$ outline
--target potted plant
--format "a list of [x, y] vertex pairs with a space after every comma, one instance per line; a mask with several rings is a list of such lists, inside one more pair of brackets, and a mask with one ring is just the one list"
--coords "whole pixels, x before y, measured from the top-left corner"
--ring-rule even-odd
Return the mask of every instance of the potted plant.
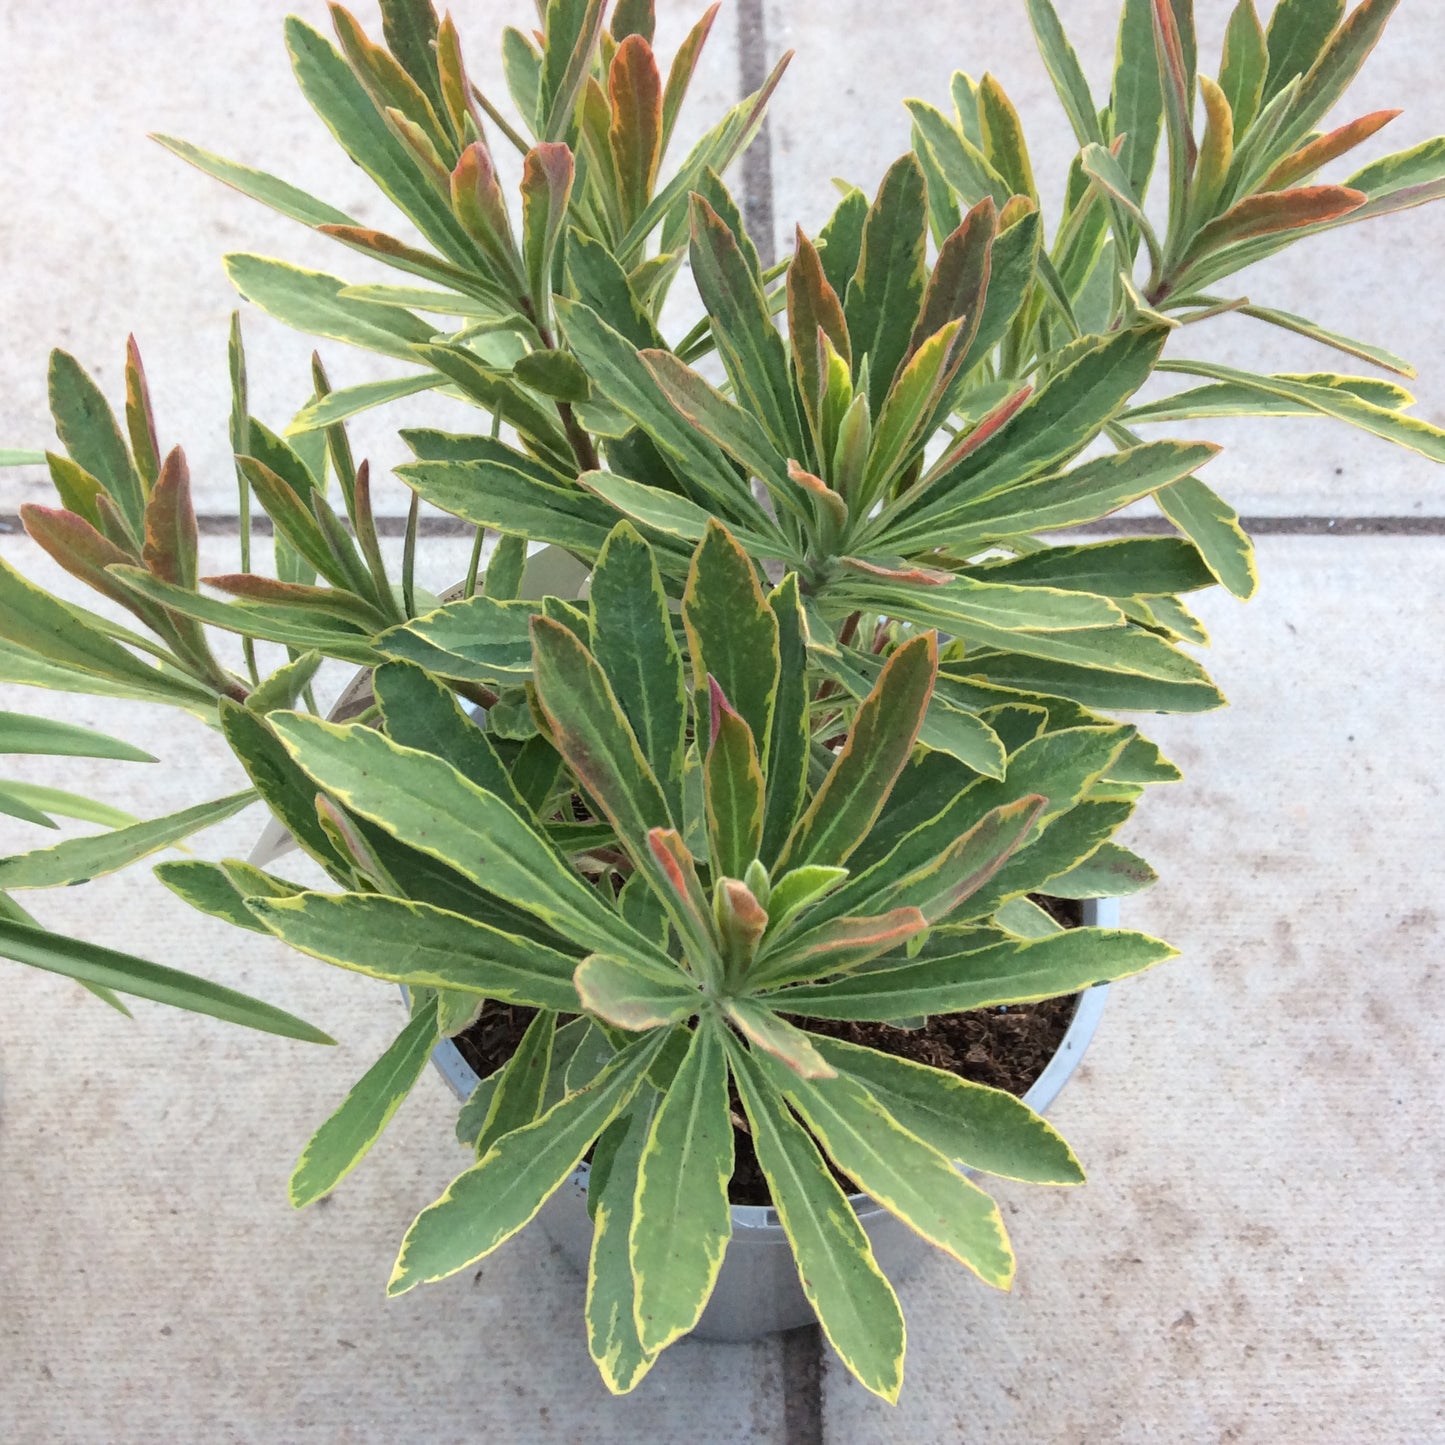
[[[390, 0], [380, 46], [334, 6], [339, 50], [294, 18], [286, 32], [299, 83], [341, 144], [411, 221], [426, 248], [377, 232], [276, 178], [168, 139], [192, 163], [407, 276], [406, 285], [359, 285], [251, 255], [227, 258], [239, 291], [283, 321], [405, 361], [410, 375], [334, 390], [317, 360], [310, 399], [281, 431], [250, 416], [239, 326], [232, 332], [232, 430], [243, 518], [263, 509], [276, 534], [276, 570], [198, 579], [184, 456], [163, 452], [132, 346], [123, 426], [77, 363], [57, 352], [50, 391], [63, 451], [48, 458], [62, 507], [24, 509], [27, 530], [63, 567], [136, 615], [145, 635], [58, 601], [0, 567], [0, 673], [6, 680], [165, 701], [218, 726], [271, 814], [340, 891], [305, 889], [258, 861], [161, 863], [158, 876], [196, 907], [409, 990], [406, 1026], [301, 1154], [291, 1188], [298, 1205], [322, 1196], [356, 1165], [439, 1046], [455, 1079], [458, 1046], [475, 1065], [458, 1130], [477, 1158], [409, 1230], [389, 1286], [395, 1294], [481, 1258], [547, 1206], [558, 1236], [588, 1233], [588, 1337], [607, 1383], [629, 1390], [668, 1342], [698, 1325], [719, 1276], [749, 1248], [728, 1190], [765, 1189], [810, 1306], [858, 1379], [889, 1399], [901, 1385], [902, 1317], [872, 1248], [894, 1216], [998, 1285], [1013, 1272], [997, 1209], [957, 1165], [1058, 1184], [1082, 1177], [1066, 1144], [1020, 1100], [909, 1057], [910, 1046], [959, 1012], [1070, 995], [1161, 961], [1168, 945], [1059, 909], [1147, 886], [1153, 870], [1113, 839], [1147, 786], [1179, 775], [1153, 744], [1110, 712], [1204, 711], [1223, 701], [1187, 645], [1208, 640], [1181, 597], [1218, 581], [1243, 598], [1255, 588], [1251, 547], [1235, 513], [1196, 475], [1214, 447], [1139, 436], [1142, 426], [1243, 413], [1331, 415], [1438, 458], [1445, 442], [1394, 382], [1329, 374], [1264, 376], [1189, 360], [1190, 327], [1237, 310], [1402, 373], [1397, 357], [1220, 288], [1238, 268], [1314, 231], [1432, 200], [1445, 191], [1445, 140], [1371, 163], [1341, 186], [1308, 183], [1383, 119], [1317, 134], [1394, 7], [1280, 4], [1265, 31], [1247, 0], [1231, 20], [1219, 81], [1199, 76], [1188, 4], [1129, 0], [1110, 105], [1096, 105], [1048, 0], [1028, 0], [1044, 55], [1081, 143], [1048, 243], [1020, 122], [996, 80], [955, 77], [953, 116], [913, 102], [914, 150], [891, 167], [873, 200], [850, 188], [821, 233], [766, 269], [720, 174], [751, 138], [782, 67], [659, 182], [678, 109], [714, 12], [703, 17], [662, 79], [649, 3], [551, 0], [536, 36], [508, 30], [503, 45], [517, 126], [468, 81], [455, 26], [423, 0]], [[399, 579], [379, 547], [368, 466], [353, 459], [345, 422], [360, 410], [427, 389], [465, 398], [488, 415], [474, 435], [410, 430], [412, 504]], [[0, 881], [71, 882], [156, 852], [212, 816], [194, 812], [114, 829], [100, 854], [67, 843], [0, 863]], [[454, 601], [425, 598], [414, 575], [423, 500], [477, 527], [473, 564]], [[1068, 532], [1151, 497], [1176, 533], [1082, 542]], [[343, 722], [320, 718], [311, 683], [328, 662], [363, 670]], [[703, 314], [669, 345], [661, 306], [688, 264]], [[570, 585], [528, 586], [528, 556], [542, 543], [573, 560]], [[521, 227], [510, 217], [490, 135], [521, 157]], [[1168, 225], [1157, 231], [1143, 200], [1161, 142], [1167, 146]], [[207, 628], [240, 635], [244, 672], [218, 662]], [[1135, 398], [1161, 372], [1203, 382], [1159, 401]]]

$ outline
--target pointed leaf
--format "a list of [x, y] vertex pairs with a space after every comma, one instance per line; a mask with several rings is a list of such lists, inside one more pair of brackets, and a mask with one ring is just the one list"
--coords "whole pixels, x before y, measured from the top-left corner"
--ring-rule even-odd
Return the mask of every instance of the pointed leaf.
[[719, 524], [711, 521], [696, 553], [681, 608], [694, 670], [697, 716], [709, 716], [705, 679], [714, 678], [735, 710], [747, 724], [762, 755], [764, 773], [771, 767], [767, 752], [779, 670], [779, 624], [762, 591], [754, 565], [737, 541]]
[[728, 1186], [733, 1170], [733, 1132], [728, 1099], [728, 1074], [721, 1029], [710, 1020], [702, 1020], [692, 1034], [688, 1050], [656, 1114], [640, 1161], [629, 1251], [636, 1288], [634, 1311], [640, 1344], [649, 1354], [660, 1350], [695, 1327], [717, 1279], [732, 1228]]
[[331, 1191], [357, 1166], [382, 1132], [423, 1071], [438, 1038], [435, 1000], [419, 1009], [391, 1046], [383, 1053], [306, 1145], [289, 1181], [289, 1195], [293, 1207], [301, 1208]]
[[850, 1203], [833, 1179], [809, 1134], [793, 1117], [760, 1066], [739, 1047], [730, 1043], [728, 1052], [733, 1075], [750, 1122], [756, 1151], [793, 1251], [803, 1289], [832, 1347], [863, 1385], [886, 1400], [896, 1401], [902, 1382], [904, 1322], [896, 1296], [876, 1263], [867, 1237]]
[[63, 936], [35, 926], [0, 917], [0, 956], [73, 979], [91, 988], [117, 991], [265, 1032], [308, 1042], [331, 1044], [335, 1041], [291, 1014], [209, 981], [129, 955]]
[[457, 1177], [440, 1198], [420, 1214], [408, 1231], [388, 1285], [388, 1295], [400, 1295], [422, 1283], [444, 1278], [483, 1258], [527, 1224], [572, 1171], [602, 1130], [627, 1107], [667, 1035], [661, 1032], [644, 1037], [621, 1052], [588, 1086], [566, 1096], [532, 1124], [504, 1135], [477, 1164]]
[[293, 896], [247, 898], [247, 908], [274, 934], [296, 949], [337, 966], [412, 988], [458, 989], [518, 1006], [576, 1012], [579, 1001], [572, 980], [577, 961], [539, 943], [428, 904], [376, 894], [304, 892]]
[[869, 403], [873, 416], [879, 415], [897, 369], [907, 353], [920, 314], [925, 288], [925, 249], [929, 230], [925, 179], [916, 158], [909, 154], [896, 161], [886, 174], [865, 223], [859, 267], [848, 288], [845, 306], [856, 378], [863, 358], [868, 357]]
[[73, 356], [58, 349], [51, 353], [49, 368], [49, 402], [57, 433], [74, 462], [98, 480], [106, 489], [136, 536], [143, 530], [144, 490], [113, 412], [98, 387]]
[[917, 738], [937, 670], [937, 641], [933, 633], [911, 640], [892, 655], [857, 714], [847, 740], [809, 808], [796, 825], [778, 866], [792, 868], [809, 865], [835, 866], [844, 863], [876, 819]]
[[607, 939], [628, 954], [639, 948], [646, 955], [646, 945], [577, 873], [501, 799], [476, 787], [442, 759], [396, 746], [373, 730], [358, 724], [338, 726], [293, 714], [274, 714], [269, 721], [290, 755], [320, 785], [352, 811], [369, 820], [403, 844], [441, 862], [485, 890], [498, 894], [588, 949]]
[[52, 847], [0, 858], [0, 889], [63, 886], [111, 873], [231, 816], [256, 800], [255, 792], [248, 790], [168, 815], [99, 834], [66, 839]]
[[716, 211], [698, 195], [692, 201], [692, 236], [690, 253], [695, 280], [710, 317], [718, 351], [739, 402], [761, 422], [776, 447], [789, 455], [802, 455], [804, 440], [783, 340], [773, 323], [767, 298], [747, 263], [737, 238]]
[[53, 756], [84, 757], [145, 762], [156, 762], [155, 757], [129, 743], [89, 729], [55, 720], [7, 711], [0, 713], [0, 754], [43, 754]]
[[895, 1119], [864, 1087], [842, 1073], [823, 1081], [801, 1081], [774, 1066], [767, 1068], [774, 1085], [784, 1093], [835, 1164], [872, 1197], [929, 1241], [995, 1287], [1008, 1288], [1014, 1275], [1014, 1258], [997, 1204], [989, 1195], [953, 1167], [951, 1162]]

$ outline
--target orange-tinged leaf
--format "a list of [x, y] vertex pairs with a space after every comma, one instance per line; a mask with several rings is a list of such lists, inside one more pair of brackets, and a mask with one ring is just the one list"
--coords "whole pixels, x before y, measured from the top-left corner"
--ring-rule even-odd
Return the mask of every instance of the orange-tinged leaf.
[[787, 305], [791, 347], [798, 386], [816, 432], [819, 424], [827, 375], [818, 334], [820, 330], [828, 337], [838, 355], [851, 365], [852, 358], [850, 340], [841, 300], [827, 279], [816, 247], [798, 226], [794, 258], [788, 272]]
[[1399, 109], [1388, 109], [1370, 113], [1315, 139], [1280, 162], [1265, 178], [1260, 187], [1264, 191], [1276, 191], [1288, 188], [1295, 182], [1315, 173], [1325, 165], [1343, 155], [1371, 137], [1401, 114]]
[[752, 1045], [788, 1067], [802, 1078], [833, 1078], [837, 1072], [815, 1048], [808, 1034], [775, 1013], [764, 1003], [751, 997], [727, 999], [722, 1006], [727, 1017]]
[[934, 474], [940, 474], [954, 467], [979, 447], [1009, 422], [1031, 397], [1033, 390], [1032, 385], [1025, 385], [985, 415], [979, 422], [932, 470]]
[[943, 570], [918, 566], [903, 568], [889, 568], [861, 558], [850, 557], [841, 559], [840, 565], [851, 570], [870, 576], [922, 586], [942, 586], [954, 581], [953, 574]]
[[188, 588], [195, 587], [197, 569], [198, 529], [192, 501], [189, 472], [184, 454], [180, 447], [175, 447], [167, 456], [146, 505], [143, 561], [152, 574], [166, 581]]
[[965, 319], [959, 351], [966, 350], [977, 330], [990, 277], [992, 245], [999, 226], [993, 197], [986, 197], [967, 214], [958, 228], [944, 240], [925, 291], [919, 320], [908, 351], [910, 358], [929, 337], [954, 320]]
[[487, 255], [514, 284], [520, 280], [520, 270], [504, 196], [490, 151], [481, 141], [466, 147], [450, 177], [450, 186], [453, 208], [462, 224]]
[[136, 338], [132, 334], [127, 341], [127, 356], [125, 368], [126, 414], [127, 427], [136, 468], [147, 491], [155, 485], [160, 471], [160, 452], [149, 391]]
[[621, 42], [610, 66], [608, 78], [611, 107], [610, 147], [618, 180], [624, 225], [630, 228], [652, 197], [662, 153], [662, 83], [652, 48], [642, 34], [634, 33]]
[[793, 940], [789, 939], [762, 960], [755, 981], [760, 986], [773, 987], [841, 973], [889, 952], [930, 927], [927, 917], [917, 907], [907, 906], [873, 917], [837, 917]]
[[20, 508], [21, 520], [31, 538], [65, 570], [102, 594], [129, 607], [134, 603], [134, 597], [106, 573], [109, 565], [134, 563], [135, 559], [119, 548], [86, 520], [71, 511], [46, 507], [32, 503], [23, 503]]
[[937, 671], [937, 635], [931, 632], [908, 641], [889, 658], [870, 693], [860, 705], [848, 738], [808, 809], [796, 825], [778, 863], [779, 868], [842, 864], [868, 833], [911, 752], [923, 722]]
[[671, 137], [682, 103], [690, 84], [702, 49], [706, 42], [720, 7], [720, 1], [711, 6], [694, 26], [677, 51], [670, 69], [663, 97], [663, 146], [664, 152]]
[[1248, 196], [1200, 231], [1191, 247], [1191, 260], [1233, 244], [1278, 232], [1297, 229], [1340, 219], [1363, 206], [1367, 199], [1364, 193], [1345, 186], [1312, 186]]

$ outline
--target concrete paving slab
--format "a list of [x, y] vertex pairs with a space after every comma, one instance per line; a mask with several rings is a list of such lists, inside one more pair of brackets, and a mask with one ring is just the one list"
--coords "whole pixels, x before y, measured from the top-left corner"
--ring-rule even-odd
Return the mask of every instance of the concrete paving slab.
[[[25, 902], [47, 924], [198, 972], [286, 1007], [336, 1036], [335, 1050], [271, 1039], [141, 1002], [128, 1022], [67, 981], [0, 961], [6, 993], [0, 1036], [0, 1438], [15, 1445], [164, 1441], [291, 1442], [631, 1441], [709, 1438], [744, 1445], [785, 1439], [780, 1345], [680, 1345], [631, 1398], [613, 1401], [588, 1360], [582, 1318], [583, 1281], [539, 1235], [525, 1234], [481, 1266], [439, 1286], [388, 1303], [384, 1281], [408, 1222], [466, 1163], [452, 1136], [456, 1101], [430, 1072], [365, 1164], [326, 1202], [298, 1215], [286, 1204], [285, 1181], [304, 1142], [400, 1027], [404, 1015], [389, 987], [313, 963], [194, 913], [140, 869], [80, 888], [28, 893]], [[0, 688], [0, 704], [105, 728], [164, 755], [165, 765], [17, 759], [5, 772], [88, 792], [148, 816], [244, 785], [238, 766], [205, 727], [153, 709]], [[244, 855], [262, 824], [254, 808], [197, 839], [200, 857]], [[430, 546], [428, 577], [440, 584], [466, 564], [464, 543]], [[38, 578], [46, 571], [26, 540], [3, 539], [0, 553]], [[40, 831], [0, 818], [0, 853], [34, 845]], [[221, 565], [220, 539], [210, 538], [205, 565]]]
[[1439, 962], [1445, 902], [1438, 862], [1445, 844], [1438, 756], [1432, 741], [1441, 685], [1435, 618], [1445, 597], [1445, 543], [1431, 539], [1268, 538], [1261, 547], [1262, 595], [1246, 609], [1215, 596], [1200, 608], [1215, 634], [1216, 674], [1233, 707], [1199, 719], [1153, 719], [1151, 730], [1187, 773], [1183, 785], [1151, 794], [1129, 840], [1162, 871], [1161, 885], [1125, 906], [1124, 923], [1171, 939], [1184, 956], [1115, 989], [1094, 1047], [1052, 1114], [1091, 1173], [1079, 1192], [998, 1188], [1021, 1263], [1014, 1295], [996, 1295], [941, 1258], [901, 1287], [910, 1326], [908, 1376], [898, 1410], [876, 1404], [831, 1360], [825, 1375], [826, 1439], [842, 1442], [1216, 1442], [1307, 1445], [1444, 1439], [1445, 1248], [1437, 1122], [1445, 1105], [1445, 1023]]
[[[146, 138], [149, 132], [167, 133], [290, 180], [367, 223], [405, 236], [406, 224], [339, 148], [294, 83], [281, 29], [293, 9], [329, 36], [331, 27], [323, 0], [238, 0], [224, 9], [141, 0], [121, 6], [85, 2], [47, 9], [0, 4], [0, 52], [13, 57], [0, 105], [12, 163], [0, 188], [0, 309], [6, 317], [6, 345], [0, 361], [0, 446], [41, 449], [54, 443], [46, 402], [46, 357], [54, 345], [74, 352], [115, 401], [121, 397], [125, 336], [134, 331], [145, 357], [162, 441], [187, 447], [201, 510], [235, 512], [235, 482], [225, 439], [229, 400], [226, 354], [229, 315], [239, 302], [220, 265], [227, 251], [254, 251], [358, 281], [405, 280], [197, 172]], [[254, 413], [279, 430], [309, 395], [311, 342], [247, 305], [244, 312]], [[370, 456], [378, 479], [410, 455], [394, 434], [404, 424], [476, 429], [475, 409], [428, 393], [353, 421], [356, 454]], [[714, 27], [674, 141], [674, 162], [740, 93], [735, 26], [727, 14]], [[504, 0], [459, 16], [466, 60], [478, 84], [509, 109], [499, 67], [503, 25], [536, 26], [532, 0]], [[404, 365], [337, 343], [320, 344], [334, 386], [405, 374]], [[51, 495], [44, 469], [0, 470], [0, 514]], [[661, 5], [657, 42], [665, 65], [704, 5]], [[404, 514], [410, 495], [395, 482], [376, 488], [378, 510]], [[367, 0], [350, 6], [372, 34], [380, 33], [377, 3]], [[515, 173], [506, 142], [496, 145], [499, 165]]]
[[[834, 176], [874, 189], [887, 166], [910, 145], [904, 97], [920, 96], [948, 110], [951, 73], [996, 73], [1022, 115], [1048, 217], [1057, 217], [1059, 195], [1075, 143], [1034, 45], [1023, 2], [915, 7], [902, 20], [893, 8], [856, 0], [821, 6], [766, 0], [766, 44], [771, 52], [798, 51], [771, 112], [776, 217], [780, 248], [791, 248], [795, 220], [813, 233], [835, 204]], [[1433, 307], [1418, 304], [1445, 246], [1445, 211], [1435, 206], [1316, 238], [1246, 274], [1236, 290], [1261, 303], [1312, 317], [1338, 331], [1390, 347], [1417, 365], [1420, 417], [1445, 425], [1445, 337]], [[1329, 421], [1245, 422], [1191, 425], [1187, 434], [1223, 441], [1229, 450], [1210, 467], [1210, 481], [1246, 515], [1445, 515], [1445, 476], [1435, 464]], [[1405, 114], [1371, 143], [1370, 156], [1406, 147], [1445, 130], [1445, 115], [1433, 66], [1440, 36], [1437, 7], [1414, 0], [1401, 6], [1336, 122], [1378, 109], [1405, 107]], [[1297, 337], [1236, 317], [1194, 326], [1171, 342], [1170, 352], [1262, 371], [1367, 371], [1369, 366]], [[1058, 7], [1101, 105], [1107, 98], [1119, 4], [1114, 0], [1073, 0]], [[1200, 0], [1196, 7], [1204, 69], [1216, 74], [1224, 27], [1233, 6], [1225, 0]], [[1341, 179], [1356, 167], [1347, 160], [1337, 172]]]

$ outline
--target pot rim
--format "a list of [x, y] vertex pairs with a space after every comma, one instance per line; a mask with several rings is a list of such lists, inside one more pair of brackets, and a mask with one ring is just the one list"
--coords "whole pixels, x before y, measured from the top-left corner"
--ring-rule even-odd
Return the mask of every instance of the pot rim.
[[[1097, 1028], [1111, 984], [1101, 982], [1078, 993], [1075, 1010], [1065, 1034], [1049, 1063], [1022, 1098], [1024, 1103], [1042, 1114], [1058, 1095], [1078, 1065]], [[433, 1052], [431, 1062], [463, 1103], [481, 1080], [450, 1038], [441, 1040]], [[770, 1205], [736, 1205], [731, 1206], [733, 1230], [746, 1230], [754, 1239], [784, 1238], [784, 1232], [775, 1208]], [[1084, 926], [1118, 927], [1120, 907], [1118, 898], [1083, 900]], [[860, 1221], [887, 1213], [886, 1209], [863, 1192], [847, 1196]], [[585, 1161], [568, 1178], [584, 1189], [590, 1167]]]

